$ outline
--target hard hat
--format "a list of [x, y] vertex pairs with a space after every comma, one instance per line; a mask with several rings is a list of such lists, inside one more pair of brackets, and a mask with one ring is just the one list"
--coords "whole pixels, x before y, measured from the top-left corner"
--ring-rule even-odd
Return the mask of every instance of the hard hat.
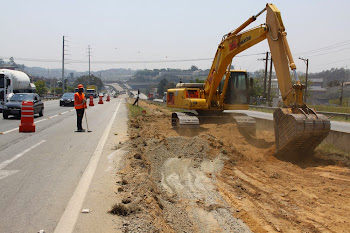
[[79, 89], [84, 88], [82, 84], [79, 84], [78, 87]]

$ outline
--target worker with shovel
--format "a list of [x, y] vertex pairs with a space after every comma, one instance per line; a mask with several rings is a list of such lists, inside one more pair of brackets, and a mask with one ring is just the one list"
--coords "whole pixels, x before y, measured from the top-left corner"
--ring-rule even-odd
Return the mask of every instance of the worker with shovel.
[[83, 92], [84, 90], [84, 88], [82, 84], [79, 84], [78, 87], [78, 92], [75, 93], [74, 98], [74, 105], [76, 110], [77, 116], [77, 131], [74, 132], [85, 132], [85, 129], [82, 128], [82, 120], [84, 115], [84, 111], [86, 107], [87, 108], [85, 96]]

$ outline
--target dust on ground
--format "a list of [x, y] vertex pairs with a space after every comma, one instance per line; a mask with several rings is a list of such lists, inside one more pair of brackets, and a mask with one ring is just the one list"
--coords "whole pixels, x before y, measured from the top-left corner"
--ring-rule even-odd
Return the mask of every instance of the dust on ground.
[[122, 231], [127, 232], [347, 232], [350, 227], [349, 215], [350, 211], [350, 175], [349, 162], [345, 160], [335, 160], [334, 156], [317, 153], [312, 157], [297, 162], [284, 161], [275, 157], [274, 136], [271, 132], [261, 131], [253, 138], [241, 135], [234, 123], [201, 125], [201, 130], [178, 133], [170, 127], [170, 112], [164, 107], [139, 100], [140, 105], [146, 110], [145, 114], [130, 120], [130, 140], [128, 144], [130, 153], [127, 157], [125, 169], [119, 173], [120, 180], [117, 180], [118, 195], [123, 201], [115, 205], [112, 212], [123, 217]]

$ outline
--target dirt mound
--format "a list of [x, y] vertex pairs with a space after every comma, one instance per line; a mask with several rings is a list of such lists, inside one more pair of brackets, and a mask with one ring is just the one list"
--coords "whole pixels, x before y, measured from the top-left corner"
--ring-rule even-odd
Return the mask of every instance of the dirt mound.
[[270, 132], [258, 132], [255, 138], [241, 135], [234, 123], [201, 125], [201, 130], [187, 132], [175, 131], [170, 126], [170, 112], [163, 107], [140, 101], [140, 106], [146, 110], [145, 114], [130, 120], [130, 149], [125, 170], [121, 172], [122, 179], [117, 182], [122, 200], [116, 207], [125, 216], [123, 230], [127, 232], [215, 232], [256, 232], [346, 232], [350, 225], [348, 220], [350, 192], [350, 172], [348, 168], [339, 166], [334, 161], [311, 157], [306, 160], [292, 163], [278, 159], [274, 156], [274, 135]]

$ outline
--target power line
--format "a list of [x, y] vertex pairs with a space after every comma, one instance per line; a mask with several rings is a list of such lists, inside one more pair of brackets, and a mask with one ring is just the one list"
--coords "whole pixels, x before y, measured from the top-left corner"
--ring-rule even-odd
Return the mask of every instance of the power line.
[[339, 52], [346, 50], [349, 50], [350, 48], [349, 46], [349, 48], [345, 48], [343, 49], [330, 52], [326, 53], [313, 55], [309, 55], [309, 57], [313, 57], [325, 55], [334, 53]]
[[328, 50], [343, 46], [350, 44], [350, 40], [346, 40], [346, 41], [341, 42], [331, 45], [315, 49], [306, 51], [304, 52], [296, 53], [299, 54], [303, 54], [314, 53], [321, 52], [325, 50]]
[[350, 58], [346, 59], [345, 59], [332, 62], [325, 63], [317, 65], [313, 65], [313, 67], [317, 67], [327, 65], [341, 62], [346, 61], [350, 61]]
[[[209, 61], [214, 59], [212, 58], [196, 58], [194, 59], [188, 59], [160, 60], [151, 60], [137, 61], [133, 60], [127, 61], [128, 60], [110, 61], [102, 61], [104, 60], [98, 61], [94, 61], [94, 63], [99, 64], [130, 64], [151, 63], [169, 63], [180, 62], [201, 61]], [[51, 59], [47, 59], [27, 58], [14, 58], [17, 60], [24, 61], [51, 62], [55, 63], [60, 63], [61, 61], [62, 60]], [[88, 62], [83, 60], [82, 60], [64, 59], [67, 61], [72, 64], [72, 63], [79, 64], [77, 63], [82, 63], [84, 64]], [[260, 55], [266, 53], [258, 53], [254, 54], [250, 54], [234, 56], [237, 57], [244, 57]], [[9, 59], [9, 57], [4, 57], [0, 56], [0, 58], [7, 59]]]

